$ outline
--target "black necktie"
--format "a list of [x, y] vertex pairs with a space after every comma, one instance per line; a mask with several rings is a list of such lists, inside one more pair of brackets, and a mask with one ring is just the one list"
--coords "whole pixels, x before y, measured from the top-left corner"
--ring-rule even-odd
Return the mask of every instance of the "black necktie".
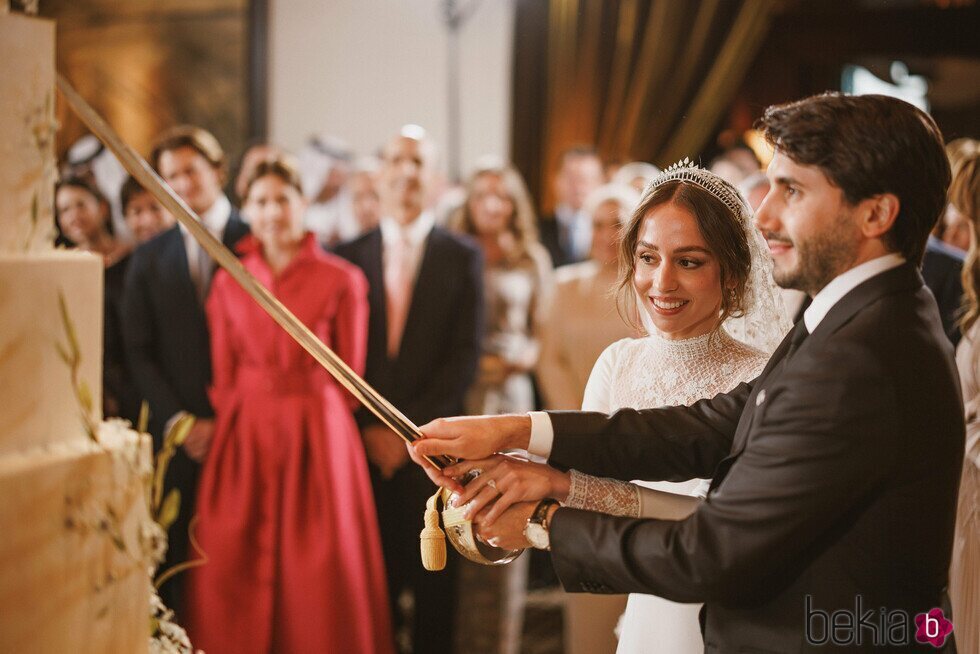
[[805, 340], [809, 333], [802, 318], [795, 325], [791, 338], [790, 344], [783, 358], [784, 361], [788, 360], [795, 352], [801, 343]]

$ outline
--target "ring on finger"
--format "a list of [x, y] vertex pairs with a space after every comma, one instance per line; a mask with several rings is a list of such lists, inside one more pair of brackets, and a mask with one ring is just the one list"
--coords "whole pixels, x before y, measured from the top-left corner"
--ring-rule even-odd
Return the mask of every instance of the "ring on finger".
[[491, 479], [489, 480], [488, 480], [486, 485], [495, 490], [496, 491], [497, 490], [497, 486], [496, 485], [495, 480]]

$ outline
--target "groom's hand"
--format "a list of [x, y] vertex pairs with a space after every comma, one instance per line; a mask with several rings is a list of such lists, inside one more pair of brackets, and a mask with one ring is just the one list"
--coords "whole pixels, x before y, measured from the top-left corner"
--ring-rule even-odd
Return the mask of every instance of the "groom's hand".
[[479, 538], [492, 546], [507, 549], [524, 549], [532, 546], [524, 537], [524, 530], [538, 503], [539, 502], [521, 502], [512, 505], [497, 518], [491, 526], [481, 521], [481, 515], [474, 520]]
[[453, 478], [443, 474], [442, 471], [435, 467], [419, 454], [412, 443], [405, 443], [410, 459], [422, 468], [425, 473], [436, 486], [448, 489], [459, 494], [463, 492], [463, 486]]
[[424, 439], [414, 442], [414, 449], [419, 455], [428, 456], [446, 455], [461, 460], [486, 458], [495, 453], [512, 449], [526, 449], [530, 440], [531, 422], [529, 415], [503, 415], [501, 416], [484, 416], [445, 418], [435, 420], [421, 427]]

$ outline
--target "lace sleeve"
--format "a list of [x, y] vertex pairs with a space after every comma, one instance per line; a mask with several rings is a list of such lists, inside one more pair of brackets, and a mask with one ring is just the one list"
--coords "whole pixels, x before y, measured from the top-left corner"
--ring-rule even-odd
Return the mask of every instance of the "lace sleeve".
[[571, 482], [568, 496], [563, 506], [625, 517], [640, 517], [640, 500], [639, 487], [630, 483], [612, 479], [596, 477], [572, 470], [570, 470]]

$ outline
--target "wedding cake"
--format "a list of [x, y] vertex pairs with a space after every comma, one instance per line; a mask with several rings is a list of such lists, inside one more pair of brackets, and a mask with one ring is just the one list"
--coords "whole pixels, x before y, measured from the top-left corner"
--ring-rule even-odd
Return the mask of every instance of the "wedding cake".
[[147, 552], [148, 529], [145, 490], [149, 464], [149, 445], [124, 423], [101, 421], [103, 268], [100, 258], [84, 253], [53, 249], [54, 121], [54, 23], [8, 12], [0, 1], [0, 323], [0, 652], [35, 653], [138, 653], [148, 651], [150, 611]]

